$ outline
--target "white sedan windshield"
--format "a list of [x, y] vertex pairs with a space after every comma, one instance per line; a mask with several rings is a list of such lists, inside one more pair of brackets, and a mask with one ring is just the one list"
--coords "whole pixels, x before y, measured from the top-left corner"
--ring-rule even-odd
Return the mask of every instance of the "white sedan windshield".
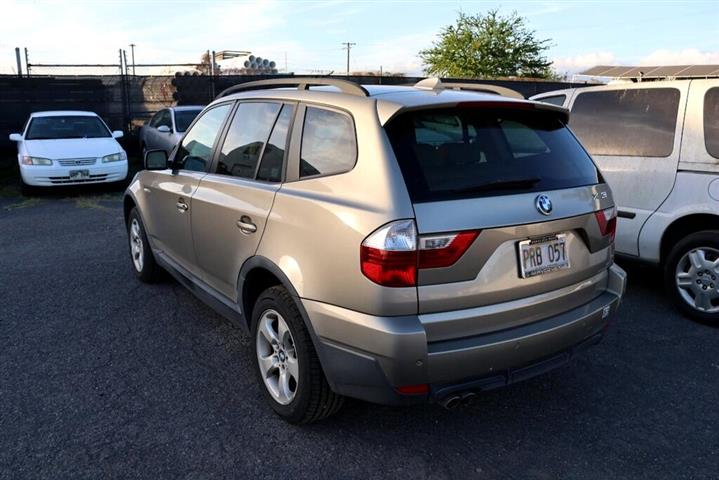
[[28, 129], [26, 140], [57, 139], [80, 138], [104, 138], [112, 136], [109, 131], [99, 118], [92, 116], [53, 116], [49, 117], [39, 117], [33, 118]]

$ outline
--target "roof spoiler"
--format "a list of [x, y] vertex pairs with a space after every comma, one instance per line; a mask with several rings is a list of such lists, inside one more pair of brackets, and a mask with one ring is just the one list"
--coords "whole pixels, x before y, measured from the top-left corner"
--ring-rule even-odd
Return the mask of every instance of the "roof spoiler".
[[435, 77], [429, 77], [414, 84], [414, 88], [429, 90], [446, 90], [450, 89], [457, 90], [464, 90], [481, 92], [494, 94], [506, 97], [520, 99], [526, 98], [518, 92], [508, 88], [490, 84], [443, 81]]

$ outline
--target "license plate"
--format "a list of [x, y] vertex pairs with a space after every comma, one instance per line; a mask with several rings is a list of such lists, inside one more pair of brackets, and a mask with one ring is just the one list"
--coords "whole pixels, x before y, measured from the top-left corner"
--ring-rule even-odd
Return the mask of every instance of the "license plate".
[[85, 169], [83, 170], [72, 170], [69, 172], [69, 176], [71, 180], [75, 180], [86, 179], [90, 178], [89, 170]]
[[553, 236], [527, 240], [519, 242], [519, 261], [522, 279], [570, 267], [569, 259], [566, 244], [566, 234], [553, 235]]

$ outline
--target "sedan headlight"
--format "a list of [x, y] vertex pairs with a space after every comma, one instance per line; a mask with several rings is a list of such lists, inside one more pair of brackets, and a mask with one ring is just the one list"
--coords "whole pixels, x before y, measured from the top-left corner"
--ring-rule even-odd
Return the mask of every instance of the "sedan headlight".
[[121, 150], [121, 152], [109, 155], [104, 156], [102, 159], [102, 163], [105, 163], [121, 161], [127, 160], [127, 156], [125, 152]]
[[22, 156], [22, 165], [35, 165], [50, 166], [53, 164], [52, 160], [46, 158], [27, 156]]

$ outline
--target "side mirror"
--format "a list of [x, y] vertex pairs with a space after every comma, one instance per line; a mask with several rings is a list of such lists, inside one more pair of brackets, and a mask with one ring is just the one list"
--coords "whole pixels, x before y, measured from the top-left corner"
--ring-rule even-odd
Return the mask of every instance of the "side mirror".
[[168, 160], [167, 153], [163, 150], [151, 150], [146, 152], [144, 160], [144, 168], [147, 170], [164, 170], [168, 168]]
[[161, 125], [157, 128], [158, 132], [167, 133], [171, 133], [171, 128], [166, 125]]
[[23, 141], [23, 137], [22, 134], [17, 133], [13, 133], [9, 135], [9, 140], [13, 142], [19, 142]]
[[124, 136], [124, 132], [119, 130], [117, 130], [112, 132], [112, 137], [116, 139], [122, 138]]

